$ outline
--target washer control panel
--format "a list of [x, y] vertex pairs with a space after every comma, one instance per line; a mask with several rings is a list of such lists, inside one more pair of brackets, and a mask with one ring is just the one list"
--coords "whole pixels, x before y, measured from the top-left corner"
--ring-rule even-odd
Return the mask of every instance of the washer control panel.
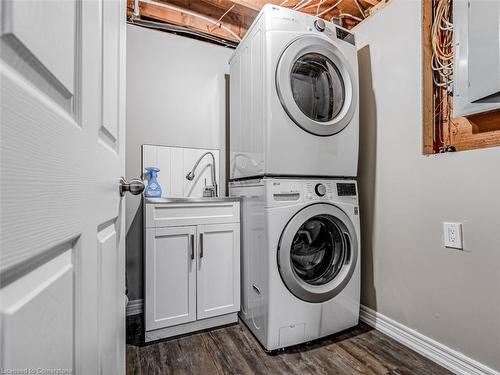
[[357, 194], [356, 182], [352, 180], [328, 179], [298, 179], [276, 178], [271, 178], [261, 180], [267, 185], [266, 192], [268, 202], [272, 202], [278, 205], [289, 204], [293, 202], [326, 202], [330, 201], [337, 202], [346, 202], [356, 204], [358, 199]]
[[335, 182], [331, 181], [305, 181], [303, 185], [304, 194], [304, 200], [308, 201], [318, 199], [331, 199], [335, 197]]
[[337, 200], [340, 198], [344, 201], [350, 201], [357, 200], [357, 191], [355, 182], [345, 181], [347, 182], [339, 181], [326, 180], [314, 181], [303, 181], [303, 198], [305, 201], [324, 200]]

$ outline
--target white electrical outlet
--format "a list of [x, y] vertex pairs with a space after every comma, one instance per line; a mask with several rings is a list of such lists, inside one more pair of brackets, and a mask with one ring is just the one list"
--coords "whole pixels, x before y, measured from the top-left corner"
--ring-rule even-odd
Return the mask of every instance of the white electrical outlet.
[[444, 245], [445, 247], [459, 249], [463, 249], [462, 227], [462, 223], [457, 223], [443, 222]]

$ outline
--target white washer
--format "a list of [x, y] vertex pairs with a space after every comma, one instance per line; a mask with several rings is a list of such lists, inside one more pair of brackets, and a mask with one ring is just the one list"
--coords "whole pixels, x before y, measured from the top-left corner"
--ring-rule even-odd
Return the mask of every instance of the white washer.
[[273, 5], [265, 5], [230, 60], [230, 180], [255, 176], [326, 176], [355, 177], [357, 173], [359, 121], [358, 104], [358, 77], [357, 54], [352, 33], [331, 23], [310, 15]]
[[356, 181], [331, 179], [313, 180], [264, 178], [255, 180], [238, 181], [230, 183], [230, 195], [242, 198], [241, 210], [242, 218], [242, 304], [240, 314], [241, 318], [262, 344], [269, 351], [309, 341], [342, 331], [358, 324], [360, 297], [360, 233], [358, 200], [356, 190]]

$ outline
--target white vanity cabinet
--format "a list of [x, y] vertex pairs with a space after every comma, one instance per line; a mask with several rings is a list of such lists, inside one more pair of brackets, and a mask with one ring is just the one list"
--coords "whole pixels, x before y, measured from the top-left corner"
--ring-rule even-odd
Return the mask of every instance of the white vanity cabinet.
[[224, 224], [198, 225], [198, 240], [199, 254], [197, 266], [197, 319], [203, 319], [239, 311], [240, 301], [240, 273], [239, 244], [240, 238], [239, 223], [228, 223]]
[[148, 228], [146, 232], [145, 277], [146, 285], [146, 309], [145, 320], [146, 330], [152, 330], [189, 322], [196, 320], [196, 257], [194, 253], [196, 230], [196, 226], [185, 226], [183, 227]]
[[239, 201], [227, 198], [195, 199], [146, 199], [144, 207], [145, 233], [145, 340], [150, 341], [225, 324], [236, 322], [240, 304], [240, 224]]

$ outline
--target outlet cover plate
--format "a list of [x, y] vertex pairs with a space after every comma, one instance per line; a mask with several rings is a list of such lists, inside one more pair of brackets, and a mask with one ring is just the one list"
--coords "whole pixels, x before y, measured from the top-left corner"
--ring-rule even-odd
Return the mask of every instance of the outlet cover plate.
[[462, 223], [443, 222], [443, 226], [444, 246], [448, 248], [463, 249]]

